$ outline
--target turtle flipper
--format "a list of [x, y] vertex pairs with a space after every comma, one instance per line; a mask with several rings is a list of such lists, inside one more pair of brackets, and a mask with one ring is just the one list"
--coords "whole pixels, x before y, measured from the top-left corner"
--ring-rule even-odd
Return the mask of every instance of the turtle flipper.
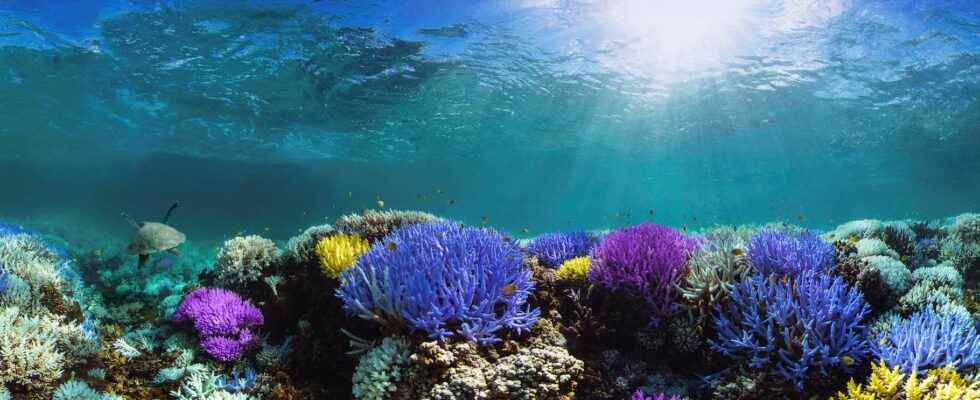
[[126, 221], [136, 229], [140, 229], [142, 226], [130, 216], [126, 213], [122, 211], [121, 215]]
[[146, 263], [148, 259], [149, 255], [147, 254], [140, 254], [139, 257], [138, 265], [138, 269], [142, 269], [143, 267]]
[[165, 215], [162, 221], [162, 223], [166, 224], [170, 217], [173, 211], [179, 206], [179, 202], [174, 202], [168, 210]]

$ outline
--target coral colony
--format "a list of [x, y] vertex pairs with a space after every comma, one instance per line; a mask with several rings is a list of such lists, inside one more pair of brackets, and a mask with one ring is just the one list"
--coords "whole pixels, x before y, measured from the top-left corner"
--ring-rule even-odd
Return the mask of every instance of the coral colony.
[[393, 399], [397, 400], [612, 399], [655, 400], [708, 399], [980, 399], [980, 341], [972, 311], [978, 308], [976, 289], [967, 278], [980, 272], [980, 214], [967, 214], [941, 221], [854, 221], [822, 233], [783, 224], [712, 228], [690, 233], [649, 222], [605, 232], [559, 232], [522, 241], [490, 228], [473, 227], [425, 213], [386, 210], [344, 215], [333, 225], [316, 225], [282, 244], [256, 235], [229, 238], [216, 252], [197, 250], [188, 242], [180, 260], [138, 268], [134, 259], [110, 251], [56, 250], [31, 230], [0, 223], [0, 399]]

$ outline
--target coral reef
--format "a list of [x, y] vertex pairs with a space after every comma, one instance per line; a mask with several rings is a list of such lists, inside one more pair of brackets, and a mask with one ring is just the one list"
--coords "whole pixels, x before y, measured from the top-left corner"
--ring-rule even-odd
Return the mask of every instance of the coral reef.
[[789, 280], [773, 276], [756, 276], [745, 281], [733, 289], [727, 302], [718, 308], [714, 324], [720, 338], [711, 342], [712, 348], [721, 354], [745, 362], [750, 369], [772, 371], [802, 392], [807, 381], [812, 379], [814, 374], [826, 375], [831, 368], [849, 372], [869, 354], [870, 347], [867, 341], [867, 329], [862, 322], [870, 310], [859, 291], [850, 287], [840, 278], [819, 274], [813, 271], [807, 271]]
[[749, 265], [757, 272], [763, 275], [799, 275], [807, 271], [815, 271], [822, 272], [827, 271], [834, 267], [834, 247], [813, 233], [807, 232], [794, 235], [775, 230], [765, 229], [752, 236], [746, 248]]
[[536, 238], [527, 246], [527, 250], [530, 255], [538, 258], [539, 262], [548, 267], [558, 267], [563, 263], [571, 259], [588, 255], [589, 251], [596, 241], [595, 237], [588, 233], [580, 231], [574, 232], [562, 232], [545, 234]]
[[441, 220], [432, 214], [416, 211], [384, 210], [385, 211], [366, 210], [361, 214], [351, 214], [339, 217], [334, 225], [337, 231], [346, 234], [355, 234], [373, 243], [381, 239], [401, 226], [415, 224], [433, 222]]
[[883, 360], [888, 366], [900, 368], [903, 372], [913, 374], [932, 368], [939, 368], [950, 365], [960, 368], [968, 367], [980, 363], [980, 337], [977, 333], [974, 321], [970, 318], [960, 318], [953, 315], [938, 315], [930, 310], [912, 315], [907, 319], [895, 320], [889, 329], [879, 338], [874, 348], [875, 355]]
[[93, 249], [56, 248], [27, 229], [0, 224], [0, 399], [378, 399], [404, 400], [429, 399], [656, 399], [953, 399], [980, 398], [975, 380], [980, 351], [973, 312], [980, 309], [972, 282], [976, 271], [971, 248], [980, 238], [976, 213], [936, 222], [866, 220], [847, 223], [824, 235], [787, 224], [712, 228], [688, 234], [653, 222], [612, 230], [601, 239], [584, 232], [543, 234], [525, 244], [495, 230], [465, 226], [422, 213], [370, 211], [342, 217], [335, 226], [317, 225], [290, 239], [281, 253], [273, 241], [253, 235], [234, 237], [218, 248], [187, 242], [181, 259], [161, 254], [140, 270], [134, 261], [107, 249], [124, 247], [115, 242]]
[[980, 382], [969, 382], [961, 376], [950, 365], [940, 369], [930, 369], [924, 378], [920, 378], [917, 374], [903, 374], [898, 367], [890, 369], [882, 362], [873, 366], [871, 375], [868, 379], [866, 385], [857, 384], [852, 377], [847, 386], [847, 390], [839, 393], [832, 400], [868, 400], [883, 399], [906, 400], [926, 399], [937, 400], [960, 400], [980, 398]]
[[446, 339], [456, 334], [481, 343], [498, 342], [497, 331], [503, 328], [513, 329], [519, 332], [528, 330], [538, 318], [539, 311], [524, 306], [534, 286], [529, 271], [524, 268], [521, 253], [515, 245], [492, 230], [462, 227], [454, 223], [412, 224], [396, 231], [362, 256], [354, 267], [342, 273], [337, 296], [343, 300], [345, 309], [352, 314], [393, 327], [408, 325], [411, 329], [423, 331], [433, 338]]
[[254, 235], [250, 235], [243, 237], [236, 237], [225, 242], [218, 254], [213, 269], [215, 281], [218, 285], [225, 287], [241, 287], [249, 283], [257, 281], [277, 260], [281, 253], [273, 241]]
[[334, 279], [339, 277], [341, 273], [352, 266], [359, 256], [368, 250], [370, 246], [368, 242], [356, 235], [339, 234], [325, 237], [318, 242], [314, 250], [316, 256], [320, 263], [321, 270], [326, 277]]
[[593, 260], [589, 273], [589, 279], [596, 284], [611, 290], [623, 290], [631, 293], [646, 301], [651, 310], [651, 320], [656, 321], [670, 314], [675, 308], [676, 286], [684, 271], [689, 253], [697, 248], [698, 242], [669, 227], [650, 223], [646, 223], [609, 232], [597, 246], [593, 248], [590, 256]]
[[249, 302], [240, 298], [236, 293], [218, 288], [199, 288], [187, 295], [178, 307], [173, 317], [174, 322], [191, 322], [200, 338], [200, 346], [208, 354], [222, 361], [232, 361], [241, 357], [243, 351], [254, 345], [257, 339], [251, 329], [264, 323], [263, 314]]

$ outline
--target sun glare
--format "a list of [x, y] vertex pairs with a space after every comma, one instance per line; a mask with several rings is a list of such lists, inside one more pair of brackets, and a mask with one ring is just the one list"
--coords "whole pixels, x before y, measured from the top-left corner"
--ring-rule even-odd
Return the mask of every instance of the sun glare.
[[612, 37], [626, 45], [622, 50], [629, 52], [628, 62], [636, 67], [654, 68], [658, 70], [693, 70], [709, 68], [733, 52], [741, 37], [750, 31], [747, 20], [750, 13], [760, 0], [622, 0], [608, 4], [604, 11], [604, 28]]

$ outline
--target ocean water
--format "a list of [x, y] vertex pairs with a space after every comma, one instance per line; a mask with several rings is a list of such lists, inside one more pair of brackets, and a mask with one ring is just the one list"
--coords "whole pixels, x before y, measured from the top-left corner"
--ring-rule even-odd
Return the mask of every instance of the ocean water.
[[[222, 242], [237, 235], [258, 234], [281, 246], [308, 227], [367, 210], [418, 210], [473, 226], [489, 226], [522, 240], [557, 231], [603, 231], [650, 221], [694, 233], [715, 226], [759, 225], [781, 222], [825, 233], [851, 220], [921, 221], [955, 230], [951, 217], [980, 210], [980, 4], [973, 0], [732, 0], [645, 1], [641, 0], [357, 1], [0, 0], [0, 222], [38, 233], [76, 262], [83, 288], [96, 280], [104, 302], [160, 301], [190, 290], [211, 266]], [[153, 256], [150, 270], [134, 270], [134, 257], [122, 256], [133, 229], [119, 213], [150, 221], [160, 220], [173, 202], [180, 202], [169, 223], [187, 235], [184, 254]], [[123, 259], [91, 261], [117, 252]], [[129, 332], [137, 322], [115, 322]]]

